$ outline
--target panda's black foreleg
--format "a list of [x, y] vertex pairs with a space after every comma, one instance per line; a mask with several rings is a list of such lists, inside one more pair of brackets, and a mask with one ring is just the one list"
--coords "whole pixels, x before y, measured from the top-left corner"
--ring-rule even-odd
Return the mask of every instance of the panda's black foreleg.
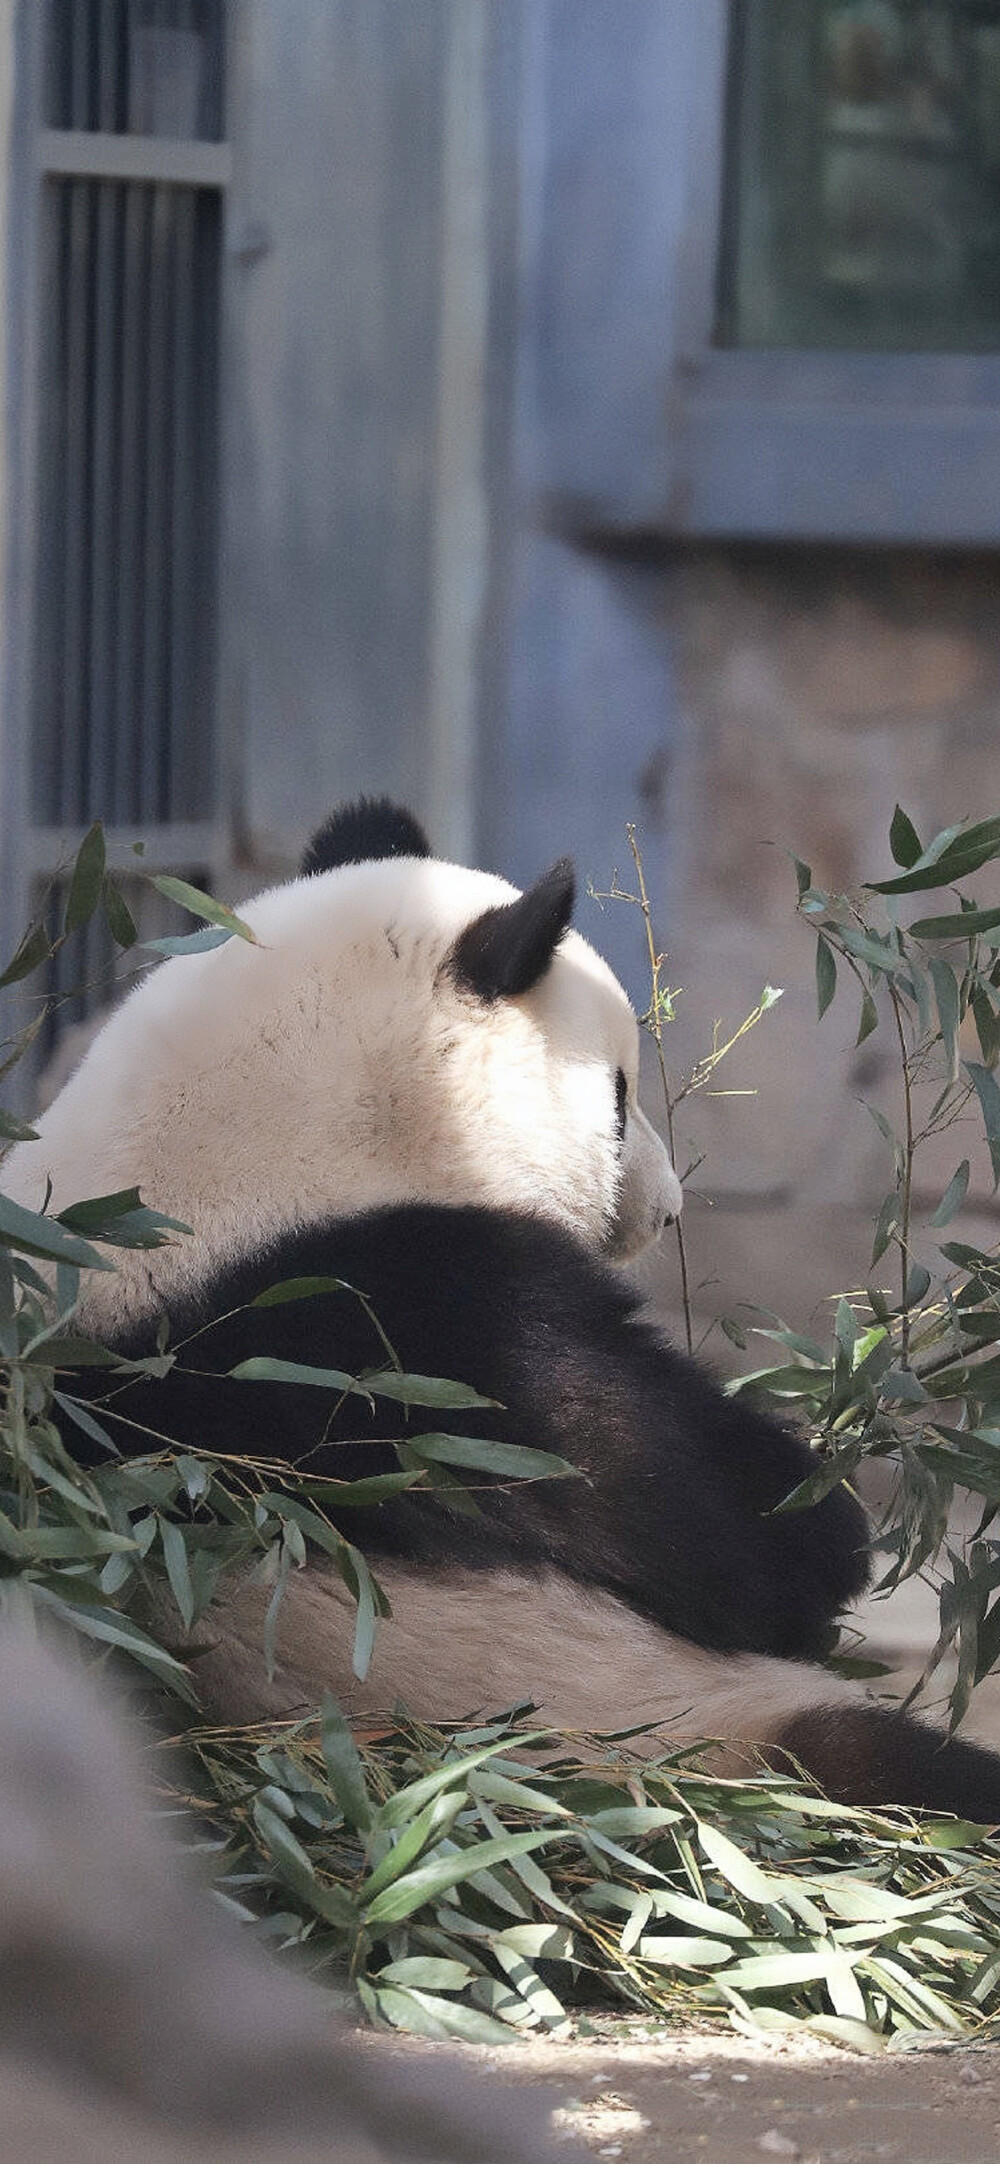
[[792, 1713], [772, 1740], [767, 1755], [779, 1767], [791, 1760], [800, 1765], [832, 1801], [855, 1806], [874, 1806], [904, 1803], [909, 1807], [948, 1812], [981, 1825], [1000, 1825], [1000, 1755], [956, 1737], [949, 1738], [904, 1711], [867, 1702], [854, 1705], [816, 1706]]

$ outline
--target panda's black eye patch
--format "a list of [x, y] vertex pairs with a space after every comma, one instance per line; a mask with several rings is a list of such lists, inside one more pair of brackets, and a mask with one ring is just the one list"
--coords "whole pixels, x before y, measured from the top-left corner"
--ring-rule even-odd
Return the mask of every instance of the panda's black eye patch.
[[620, 1067], [616, 1074], [616, 1111], [617, 1131], [619, 1146], [624, 1142], [627, 1108], [627, 1080], [624, 1072]]

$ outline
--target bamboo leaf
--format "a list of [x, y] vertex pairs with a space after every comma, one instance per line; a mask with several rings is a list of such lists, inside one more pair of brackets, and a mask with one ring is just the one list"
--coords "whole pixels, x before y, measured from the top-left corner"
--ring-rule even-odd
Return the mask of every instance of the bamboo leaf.
[[402, 1373], [392, 1370], [381, 1370], [375, 1373], [365, 1373], [359, 1380], [359, 1388], [371, 1390], [375, 1394], [408, 1405], [422, 1405], [432, 1408], [455, 1409], [486, 1408], [495, 1405], [497, 1401], [484, 1397], [464, 1384], [438, 1377]]
[[115, 943], [125, 951], [137, 942], [138, 934], [136, 925], [119, 886], [110, 874], [105, 873], [102, 889], [102, 900], [107, 926]]
[[970, 1000], [978, 1038], [984, 1062], [991, 1069], [995, 1067], [1000, 1049], [1000, 1021], [988, 994], [980, 985], [972, 990]]
[[[287, 1524], [292, 1523], [327, 1554], [338, 1559], [344, 1544], [343, 1537], [329, 1521], [294, 1495], [286, 1495], [278, 1491], [264, 1490], [259, 1497], [260, 1508]], [[336, 1483], [329, 1483], [331, 1490], [335, 1489]]]
[[733, 1946], [731, 1941], [701, 1937], [691, 1934], [671, 1935], [646, 1935], [639, 1940], [638, 1951], [640, 1958], [651, 1963], [670, 1967], [711, 1968], [722, 1966], [733, 1959]]
[[359, 1754], [341, 1710], [331, 1695], [327, 1694], [322, 1704], [320, 1737], [323, 1759], [333, 1791], [348, 1824], [366, 1835], [371, 1828], [373, 1814]]
[[331, 1924], [351, 1927], [356, 1921], [356, 1908], [348, 1894], [338, 1886], [324, 1884], [318, 1879], [309, 1855], [280, 1815], [257, 1797], [253, 1805], [253, 1818], [259, 1834], [280, 1875], [308, 1907]]
[[181, 879], [165, 875], [151, 875], [150, 883], [164, 896], [177, 902], [190, 913], [223, 930], [255, 945], [259, 943], [253, 930], [231, 910]]
[[877, 1106], [865, 1100], [865, 1108], [893, 1152], [895, 1174], [897, 1181], [901, 1180], [905, 1162], [905, 1155], [902, 1144], [885, 1116]]
[[[424, 1468], [418, 1466], [411, 1469], [345, 1481], [327, 1478], [303, 1484], [308, 1492], [338, 1511], [345, 1508], [368, 1509], [416, 1487], [425, 1491], [427, 1484]], [[318, 1537], [302, 1519], [303, 1530], [312, 1537]], [[287, 1511], [289, 1498], [283, 1498], [280, 1507]]]
[[268, 1287], [247, 1304], [254, 1309], [264, 1309], [328, 1293], [354, 1292], [355, 1288], [342, 1279], [328, 1276], [310, 1276], [283, 1280]]
[[897, 802], [894, 812], [889, 837], [891, 853], [895, 862], [905, 869], [911, 869], [922, 857], [922, 846], [910, 819]]
[[383, 1890], [364, 1910], [367, 1926], [400, 1921], [447, 1889], [473, 1877], [480, 1871], [492, 1871], [499, 1864], [543, 1846], [554, 1838], [552, 1831], [536, 1831], [527, 1833], [512, 1834], [478, 1843], [448, 1855], [443, 1855], [413, 1870], [393, 1885]]
[[52, 950], [49, 936], [42, 922], [36, 922], [26, 932], [12, 958], [0, 975], [0, 988], [24, 979], [47, 961]]
[[954, 884], [973, 873], [1000, 853], [1000, 820], [992, 820], [969, 827], [952, 827], [938, 834], [909, 869], [894, 879], [882, 882], [867, 882], [869, 890], [885, 895], [902, 894], [928, 890]]
[[470, 1777], [470, 1792], [476, 1796], [483, 1796], [493, 1803], [505, 1804], [514, 1809], [539, 1811], [546, 1815], [566, 1819], [572, 1816], [568, 1808], [545, 1790], [521, 1780], [512, 1778], [490, 1766], [475, 1770]]
[[443, 1999], [433, 1994], [391, 1986], [375, 1992], [377, 2011], [397, 2027], [441, 2039], [449, 2037], [481, 2045], [510, 2045], [513, 2040], [511, 2029], [475, 2008]]
[[994, 1076], [988, 1069], [977, 1063], [966, 1061], [965, 1067], [979, 1100], [994, 1176], [994, 1189], [1000, 1182], [1000, 1089]]
[[791, 859], [795, 872], [799, 899], [809, 892], [812, 886], [812, 872], [810, 867], [802, 860], [792, 855]]
[[934, 990], [942, 1038], [948, 1063], [949, 1078], [954, 1081], [958, 1076], [960, 1008], [959, 986], [955, 973], [946, 961], [939, 957], [931, 957], [929, 968]]
[[144, 941], [140, 945], [143, 952], [156, 954], [165, 958], [199, 954], [211, 951], [229, 941], [233, 935], [230, 929], [210, 928], [184, 935], [165, 936]]
[[17, 1118], [7, 1110], [0, 1108], [0, 1139], [11, 1141], [30, 1141], [38, 1139], [37, 1130]]
[[829, 1953], [825, 1945], [816, 1948], [799, 1951], [754, 1954], [736, 1962], [727, 1972], [726, 1982], [737, 1987], [742, 1991], [777, 1990], [800, 1984], [825, 1981], [828, 1975]]
[[119, 1449], [89, 1410], [69, 1395], [53, 1390], [53, 1400], [59, 1406], [92, 1442], [96, 1442], [109, 1456], [120, 1457]]
[[863, 995], [857, 1036], [855, 1042], [857, 1048], [878, 1028], [878, 1010], [871, 993], [865, 989]]
[[32, 1589], [34, 1599], [42, 1601], [66, 1624], [86, 1636], [126, 1651], [190, 1704], [196, 1705], [197, 1701], [186, 1668], [128, 1618], [114, 1611], [73, 1597], [71, 1580], [67, 1579], [57, 1592], [54, 1587], [37, 1584]]
[[372, 1871], [366, 1885], [366, 1899], [370, 1901], [408, 1872], [417, 1859], [426, 1849], [436, 1846], [448, 1834], [456, 1819], [465, 1807], [466, 1798], [460, 1789], [442, 1792], [403, 1828], [398, 1839]]
[[378, 1614], [385, 1612], [386, 1603], [380, 1596], [366, 1560], [359, 1550], [343, 1539], [337, 1551], [337, 1560], [341, 1574], [355, 1598], [357, 1607], [352, 1663], [353, 1673], [362, 1682], [367, 1675], [374, 1649]]
[[195, 1616], [195, 1603], [184, 1536], [179, 1526], [165, 1518], [160, 1518], [159, 1525], [161, 1544], [168, 1580], [185, 1628], [190, 1631]]
[[574, 1958], [574, 1935], [565, 1925], [555, 1925], [546, 1923], [512, 1926], [494, 1935], [492, 1942], [495, 1947], [501, 1947], [532, 1960], [545, 1959], [568, 1961]]
[[870, 969], [891, 976], [907, 976], [909, 966], [892, 942], [871, 931], [861, 931], [849, 926], [837, 926], [837, 936], [846, 951]]
[[924, 940], [941, 940], [968, 939], [978, 934], [992, 931], [1000, 927], [1000, 909], [970, 910], [943, 916], [923, 918], [910, 925], [910, 936]]
[[960, 1209], [965, 1199], [969, 1183], [970, 1173], [969, 1159], [963, 1159], [949, 1182], [937, 1207], [929, 1221], [932, 1226], [939, 1228], [947, 1225]]
[[815, 963], [818, 1015], [818, 1020], [822, 1018], [832, 1002], [836, 992], [837, 976], [835, 956], [826, 938], [819, 932], [817, 939]]
[[64, 916], [64, 931], [69, 934], [81, 929], [91, 918], [101, 898], [105, 867], [105, 841], [102, 826], [98, 821], [89, 830], [79, 847], [70, 881]]
[[[443, 1789], [465, 1780], [472, 1769], [510, 1750], [512, 1738], [504, 1736], [460, 1757], [449, 1759], [430, 1774], [421, 1777], [395, 1792], [379, 1809], [376, 1822], [379, 1830], [394, 1828], [404, 1823]], [[519, 1747], [525, 1748], [544, 1739], [544, 1730], [518, 1733], [517, 1742]]]
[[680, 1811], [660, 1806], [627, 1806], [594, 1812], [589, 1821], [591, 1827], [612, 1838], [639, 1837], [681, 1822], [683, 1815]]
[[356, 1377], [338, 1369], [326, 1368], [264, 1356], [255, 1356], [240, 1363], [228, 1372], [233, 1379], [260, 1382], [288, 1383], [365, 1396], [380, 1396], [399, 1402], [451, 1409], [486, 1408], [496, 1403], [465, 1386], [445, 1379], [403, 1374], [387, 1369]]
[[0, 1239], [21, 1252], [46, 1259], [68, 1262], [89, 1269], [108, 1270], [113, 1267], [93, 1247], [64, 1228], [58, 1221], [24, 1208], [5, 1195], [0, 1195]]
[[846, 1951], [829, 1945], [827, 1951], [825, 1980], [835, 2014], [844, 2019], [865, 2023], [867, 2011], [863, 1994]]
[[829, 1367], [813, 1368], [791, 1364], [757, 1370], [731, 1380], [726, 1387], [728, 1395], [735, 1396], [749, 1388], [766, 1388], [770, 1394], [779, 1397], [823, 1398], [829, 1393], [831, 1379]]
[[581, 1477], [579, 1467], [554, 1454], [517, 1445], [499, 1443], [488, 1439], [433, 1433], [419, 1435], [407, 1440], [407, 1448], [418, 1458], [483, 1471], [502, 1478], [524, 1478]]
[[930, 1273], [922, 1263], [913, 1262], [907, 1272], [905, 1291], [905, 1303], [908, 1308], [916, 1307], [923, 1301], [931, 1285]]
[[861, 1459], [863, 1447], [859, 1439], [854, 1439], [824, 1460], [775, 1507], [774, 1514], [781, 1515], [812, 1507], [852, 1475]]
[[372, 1983], [383, 1985], [388, 1983], [434, 1991], [455, 1991], [463, 1989], [473, 1974], [467, 1964], [458, 1961], [424, 1956], [410, 1956], [391, 1962], [373, 1974]]
[[56, 1222], [85, 1237], [128, 1248], [154, 1248], [167, 1244], [171, 1233], [190, 1235], [192, 1228], [143, 1204], [139, 1190], [131, 1188], [119, 1192], [81, 1200], [60, 1212]]
[[776, 1898], [774, 1886], [753, 1860], [716, 1826], [702, 1823], [698, 1827], [698, 1839], [704, 1853], [726, 1881], [739, 1893], [750, 1900], [766, 1905]]

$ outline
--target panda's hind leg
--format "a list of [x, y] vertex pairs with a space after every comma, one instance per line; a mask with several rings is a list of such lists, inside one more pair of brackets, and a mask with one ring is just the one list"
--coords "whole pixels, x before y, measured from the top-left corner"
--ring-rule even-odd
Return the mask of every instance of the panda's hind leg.
[[774, 1763], [800, 1763], [831, 1799], [845, 1804], [876, 1806], [901, 1803], [934, 1811], [948, 1812], [978, 1824], [1000, 1825], [1000, 1756], [980, 1746], [944, 1736], [941, 1731], [892, 1707], [857, 1698], [853, 1704], [830, 1708], [823, 1703], [791, 1712], [769, 1754]]
[[738, 1773], [763, 1760], [780, 1768], [801, 1767], [832, 1799], [856, 1805], [893, 1803], [946, 1811], [983, 1823], [1000, 1823], [1000, 1758], [869, 1698], [863, 1688], [812, 1664], [750, 1654], [719, 1654], [667, 1633], [606, 1594], [588, 1592], [559, 1572], [442, 1570], [382, 1560], [374, 1565], [393, 1611], [380, 1625], [371, 1666], [362, 1681], [352, 1672], [355, 1606], [337, 1570], [321, 1561], [292, 1576], [279, 1617], [277, 1666], [268, 1680], [261, 1643], [269, 1590], [247, 1578], [232, 1580], [186, 1645], [207, 1711], [226, 1721], [274, 1718], [312, 1710], [330, 1690], [354, 1719], [385, 1719], [401, 1704], [416, 1717], [440, 1723], [532, 1701], [542, 1722], [583, 1735], [649, 1728], [628, 1747], [649, 1757], [715, 1738], [710, 1761], [719, 1772]]
[[558, 1571], [438, 1568], [373, 1558], [373, 1568], [393, 1610], [379, 1625], [371, 1665], [362, 1680], [353, 1671], [355, 1604], [337, 1569], [321, 1560], [288, 1582], [278, 1619], [276, 1663], [268, 1678], [261, 1647], [270, 1591], [250, 1574], [228, 1576], [207, 1615], [183, 1639], [176, 1633], [176, 1612], [166, 1591], [145, 1619], [192, 1667], [205, 1711], [226, 1722], [299, 1716], [331, 1691], [351, 1718], [383, 1720], [399, 1705], [419, 1719], [445, 1723], [531, 1701], [541, 1722], [578, 1734], [595, 1734], [649, 1728], [631, 1747], [650, 1756], [708, 1738], [719, 1738], [718, 1766], [748, 1763], [747, 1747], [777, 1742], [790, 1710], [857, 1703], [857, 1689], [807, 1664], [754, 1655], [721, 1655], [668, 1633], [608, 1594], [586, 1590]]

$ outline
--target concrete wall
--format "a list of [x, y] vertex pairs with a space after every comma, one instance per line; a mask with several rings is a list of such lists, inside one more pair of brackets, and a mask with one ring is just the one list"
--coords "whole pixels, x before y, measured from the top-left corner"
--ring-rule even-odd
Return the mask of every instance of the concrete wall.
[[346, 793], [386, 789], [433, 815], [443, 846], [468, 846], [473, 782], [474, 688], [487, 541], [484, 491], [487, 149], [484, 107], [488, 13], [479, 0], [329, 0], [261, 0], [233, 10], [231, 121], [235, 171], [230, 208], [226, 430], [224, 672], [243, 852], [258, 864], [294, 853], [321, 811]]
[[[255, 854], [294, 847], [313, 812], [346, 789], [386, 786], [412, 793], [427, 662], [429, 533], [434, 466], [444, 20], [438, 0], [417, 0], [401, 14], [376, 0], [340, 0], [328, 7], [292, 0], [233, 10], [231, 128], [236, 164], [231, 200], [226, 502], [224, 528], [227, 563], [226, 665], [233, 737], [239, 748], [245, 836]], [[405, 160], [391, 153], [404, 140]]]
[[[685, 987], [669, 1047], [680, 1071], [711, 1041], [713, 1023], [738, 1023], [768, 980], [785, 994], [720, 1076], [721, 1087], [756, 1088], [758, 1096], [694, 1100], [681, 1114], [681, 1130], [706, 1157], [689, 1194], [688, 1229], [696, 1279], [712, 1278], [697, 1300], [703, 1320], [743, 1299], [773, 1306], [801, 1324], [830, 1293], [864, 1283], [870, 1266], [872, 1212], [893, 1181], [890, 1157], [861, 1099], [893, 1105], [896, 1069], [891, 1035], [882, 1029], [855, 1050], [860, 996], [853, 984], [843, 987], [821, 1024], [816, 1022], [813, 937], [794, 914], [795, 886], [788, 850], [812, 863], [817, 884], [840, 891], [892, 872], [887, 839], [894, 803], [900, 799], [924, 838], [955, 819], [986, 817], [1000, 810], [1000, 594], [993, 557], [838, 551], [816, 549], [692, 551], [654, 581], [653, 615], [670, 643], [688, 724], [673, 775], [671, 812], [678, 854], [669, 977]], [[929, 1215], [962, 1155], [973, 1152], [978, 1230], [995, 1240], [1000, 1222], [976, 1116], [927, 1151], [917, 1208]], [[676, 1297], [669, 1257], [660, 1276], [669, 1300]], [[986, 899], [996, 895], [989, 870], [975, 883]], [[931, 1263], [936, 1236], [923, 1234]]]

